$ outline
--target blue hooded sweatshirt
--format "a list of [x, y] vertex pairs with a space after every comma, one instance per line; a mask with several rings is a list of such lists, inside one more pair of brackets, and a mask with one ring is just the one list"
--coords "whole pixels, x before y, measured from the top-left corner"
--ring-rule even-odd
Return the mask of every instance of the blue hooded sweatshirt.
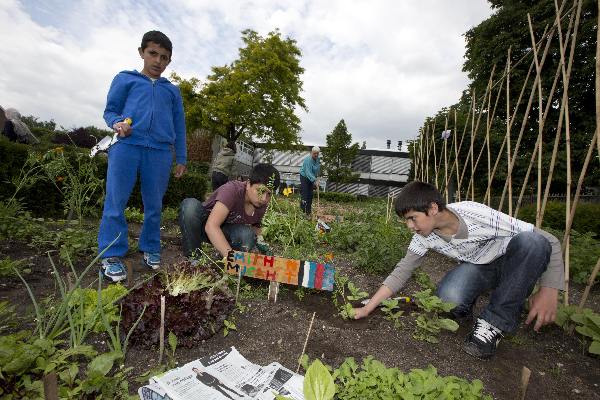
[[137, 71], [121, 71], [113, 80], [108, 93], [106, 107], [104, 113], [104, 119], [110, 128], [116, 123], [129, 117], [133, 121], [131, 135], [124, 138], [119, 136], [118, 140], [128, 144], [168, 150], [174, 147], [177, 164], [186, 165], [186, 133], [183, 103], [179, 89], [167, 79], [162, 77], [154, 81]]

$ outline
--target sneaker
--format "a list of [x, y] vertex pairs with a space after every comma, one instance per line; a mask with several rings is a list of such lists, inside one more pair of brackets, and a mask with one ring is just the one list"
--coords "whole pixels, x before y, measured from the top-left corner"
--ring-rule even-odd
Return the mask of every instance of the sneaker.
[[465, 352], [475, 357], [483, 359], [488, 359], [493, 356], [500, 341], [503, 336], [502, 331], [489, 323], [483, 319], [478, 318], [471, 332], [466, 336], [464, 348]]
[[101, 267], [103, 271], [104, 276], [113, 282], [118, 282], [126, 279], [127, 275], [126, 268], [122, 261], [117, 257], [110, 257], [102, 259]]
[[160, 253], [154, 253], [144, 252], [143, 255], [143, 261], [146, 266], [151, 269], [154, 270], [158, 269], [160, 266], [161, 259], [160, 257]]

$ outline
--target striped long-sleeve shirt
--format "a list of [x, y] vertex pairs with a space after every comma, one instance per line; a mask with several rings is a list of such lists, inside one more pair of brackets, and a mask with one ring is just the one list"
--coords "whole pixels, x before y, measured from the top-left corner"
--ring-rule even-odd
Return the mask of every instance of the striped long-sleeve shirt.
[[493, 209], [483, 204], [465, 201], [446, 205], [447, 209], [459, 219], [459, 227], [457, 233], [450, 237], [446, 237], [435, 230], [426, 237], [417, 234], [413, 236], [406, 255], [383, 283], [394, 292], [398, 291], [410, 277], [413, 270], [421, 264], [422, 258], [430, 249], [455, 259], [461, 262], [469, 262], [475, 264], [488, 264], [505, 254], [508, 244], [512, 237], [521, 232], [535, 231], [541, 234], [550, 242], [552, 249], [549, 265], [539, 280], [541, 286], [550, 287], [562, 290], [564, 286], [564, 268], [560, 242], [552, 235], [542, 230], [537, 229], [531, 224], [517, 219]]

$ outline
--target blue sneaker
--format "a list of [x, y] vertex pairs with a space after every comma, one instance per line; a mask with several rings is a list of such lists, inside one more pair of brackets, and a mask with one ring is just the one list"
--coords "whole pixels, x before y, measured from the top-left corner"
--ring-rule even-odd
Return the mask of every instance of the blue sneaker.
[[101, 267], [106, 278], [113, 282], [118, 282], [126, 279], [127, 275], [126, 268], [122, 261], [117, 257], [110, 257], [102, 259], [102, 263]]
[[161, 259], [160, 257], [160, 253], [156, 253], [144, 252], [143, 256], [143, 260], [144, 264], [145, 265], [152, 270], [157, 270], [160, 266]]

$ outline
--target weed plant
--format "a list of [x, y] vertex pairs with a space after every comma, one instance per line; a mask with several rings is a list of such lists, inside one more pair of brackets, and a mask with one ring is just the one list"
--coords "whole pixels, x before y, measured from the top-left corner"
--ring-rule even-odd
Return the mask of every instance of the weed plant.
[[421, 312], [413, 313], [416, 317], [416, 328], [413, 337], [416, 339], [426, 341], [432, 343], [438, 343], [440, 339], [436, 338], [442, 329], [454, 332], [459, 328], [458, 323], [451, 319], [441, 317], [440, 313], [446, 313], [453, 309], [455, 305], [451, 303], [445, 303], [438, 297], [431, 294], [431, 290], [428, 289], [414, 294], [413, 296]]
[[354, 309], [353, 302], [359, 301], [368, 297], [368, 293], [361, 290], [347, 277], [342, 275], [336, 274], [335, 277], [335, 281], [334, 290], [332, 294], [332, 300], [339, 313], [337, 314], [345, 320], [350, 319], [350, 320], [354, 319]]

